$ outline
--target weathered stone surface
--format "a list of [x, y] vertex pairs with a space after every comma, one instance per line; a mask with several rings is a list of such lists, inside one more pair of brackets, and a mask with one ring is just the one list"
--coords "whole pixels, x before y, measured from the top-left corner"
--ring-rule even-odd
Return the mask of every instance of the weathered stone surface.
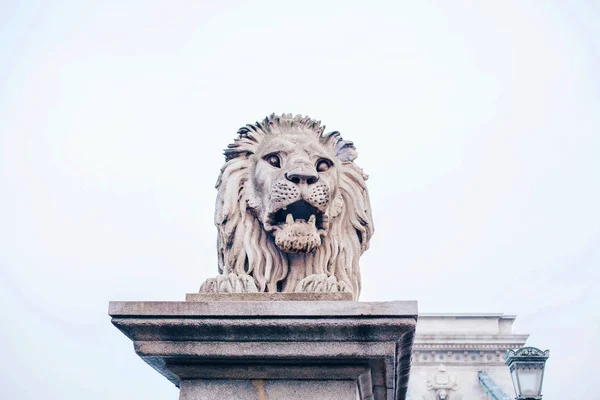
[[357, 385], [354, 381], [346, 380], [315, 380], [311, 381], [291, 380], [212, 380], [196, 379], [182, 382], [180, 400], [224, 400], [293, 400], [304, 399], [319, 400], [366, 399], [366, 397], [360, 397]]
[[367, 175], [354, 163], [357, 153], [353, 143], [342, 139], [339, 132], [325, 133], [325, 125], [308, 117], [272, 114], [260, 122], [240, 128], [237, 139], [225, 150], [226, 162], [217, 181], [217, 196], [215, 222], [218, 232], [217, 246], [219, 275], [204, 282], [199, 292], [215, 293], [290, 292], [350, 292], [356, 301], [360, 291], [359, 257], [367, 250], [374, 230], [370, 203], [366, 185]]
[[[415, 302], [362, 303], [351, 301], [231, 301], [191, 302], [111, 302], [109, 309], [113, 324], [134, 341], [134, 347], [137, 354], [182, 390], [182, 399], [205, 398], [211, 397], [189, 397], [207, 390], [218, 380], [230, 390], [257, 387], [247, 384], [252, 381], [263, 380], [266, 394], [273, 393], [268, 399], [287, 399], [296, 391], [315, 392], [314, 398], [404, 399], [410, 366], [411, 348], [415, 330], [417, 309]], [[330, 389], [344, 381], [351, 382], [354, 388], [352, 397], [326, 397], [342, 388]], [[316, 381], [327, 381], [330, 386], [322, 385], [322, 397], [316, 397], [317, 389], [307, 389]], [[199, 385], [190, 382], [205, 379], [208, 385]]]
[[190, 293], [186, 294], [186, 301], [349, 301], [353, 300], [353, 295], [349, 292], [296, 293], [288, 293], [274, 292], [272, 293], [264, 292], [258, 293]]

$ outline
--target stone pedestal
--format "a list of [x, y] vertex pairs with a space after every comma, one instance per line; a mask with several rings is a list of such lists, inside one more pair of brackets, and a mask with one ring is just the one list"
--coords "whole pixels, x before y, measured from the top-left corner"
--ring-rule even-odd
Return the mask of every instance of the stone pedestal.
[[343, 296], [331, 302], [322, 296], [313, 297], [311, 301], [297, 300], [287, 302], [284, 295], [264, 301], [246, 296], [235, 302], [235, 296], [215, 301], [205, 295], [189, 295], [187, 302], [111, 302], [109, 307], [112, 323], [133, 341], [136, 353], [180, 389], [180, 400], [213, 399], [266, 400], [311, 399], [375, 399], [400, 400], [405, 398], [417, 313], [416, 302], [395, 302], [365, 303], [341, 300]]

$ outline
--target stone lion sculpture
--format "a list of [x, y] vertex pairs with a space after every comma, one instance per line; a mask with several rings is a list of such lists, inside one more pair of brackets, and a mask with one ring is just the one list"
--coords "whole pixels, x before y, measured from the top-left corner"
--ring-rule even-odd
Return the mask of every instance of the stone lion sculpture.
[[367, 250], [374, 230], [368, 194], [365, 182], [368, 177], [354, 162], [357, 152], [352, 142], [343, 140], [339, 132], [324, 133], [325, 126], [309, 117], [272, 114], [260, 122], [240, 128], [236, 139], [224, 152], [226, 160], [216, 184], [218, 192], [216, 204], [215, 221], [218, 231], [218, 264], [220, 275], [203, 283], [200, 292], [351, 292], [357, 300], [361, 287], [359, 258]]

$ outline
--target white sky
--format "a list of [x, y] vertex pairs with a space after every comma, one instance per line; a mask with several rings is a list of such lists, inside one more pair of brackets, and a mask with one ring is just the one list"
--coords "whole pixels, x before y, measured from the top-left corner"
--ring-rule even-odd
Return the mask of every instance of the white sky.
[[590, 399], [600, 351], [600, 3], [593, 1], [542, 1], [234, 2], [68, 1], [12, 2], [0, 2], [0, 301], [3, 318], [0, 330], [0, 397], [8, 399], [162, 399], [177, 399], [177, 390], [135, 355], [130, 341], [109, 323], [108, 300], [181, 300], [217, 271], [213, 214], [216, 178], [223, 161], [221, 153], [240, 127], [275, 111], [307, 114], [354, 141], [360, 153], [357, 163], [371, 176], [369, 183], [376, 228], [371, 248], [362, 258], [363, 284], [362, 301], [418, 300], [421, 312], [501, 312], [518, 314], [518, 332], [531, 334], [529, 344], [552, 350], [545, 382], [545, 399]]

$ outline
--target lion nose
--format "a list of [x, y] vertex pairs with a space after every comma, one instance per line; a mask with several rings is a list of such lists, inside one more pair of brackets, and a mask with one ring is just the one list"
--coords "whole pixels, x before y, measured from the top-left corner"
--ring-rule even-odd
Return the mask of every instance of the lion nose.
[[319, 179], [319, 176], [317, 172], [304, 169], [294, 169], [285, 173], [286, 179], [296, 184], [305, 183], [309, 185], [316, 183]]

